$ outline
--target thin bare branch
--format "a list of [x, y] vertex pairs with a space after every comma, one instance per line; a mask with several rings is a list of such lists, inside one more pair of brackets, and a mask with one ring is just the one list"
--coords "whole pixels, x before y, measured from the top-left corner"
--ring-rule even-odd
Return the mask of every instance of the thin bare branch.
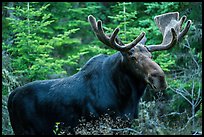
[[181, 114], [186, 113], [186, 109], [185, 111], [180, 113], [178, 112], [172, 112], [168, 114], [165, 114], [159, 117], [164, 117], [174, 115], [183, 115]]
[[178, 90], [187, 96], [191, 96], [191, 95], [184, 87], [183, 90]]
[[183, 131], [193, 119], [194, 119], [195, 115], [191, 117], [190, 117], [187, 122], [183, 128], [179, 130], [179, 132]]
[[134, 132], [141, 135], [141, 132], [139, 132], [131, 128], [120, 128], [116, 129], [114, 128], [110, 128], [111, 131], [119, 131], [117, 132], [122, 131], [129, 131]]
[[[196, 65], [199, 70], [200, 68], [198, 62], [196, 61], [192, 53], [190, 52], [189, 52], [192, 58]], [[190, 45], [188, 39], [187, 38], [185, 39], [186, 41], [187, 46], [184, 46], [190, 49]]]
[[191, 96], [193, 102], [194, 94], [194, 79], [192, 83]]
[[201, 90], [199, 86], [197, 98], [195, 103], [195, 107], [198, 107], [196, 106], [200, 104], [199, 103], [203, 100], [200, 98], [201, 94]]
[[193, 105], [189, 99], [187, 98], [182, 94], [176, 90], [170, 87], [169, 86], [170, 89], [180, 95], [192, 105]]

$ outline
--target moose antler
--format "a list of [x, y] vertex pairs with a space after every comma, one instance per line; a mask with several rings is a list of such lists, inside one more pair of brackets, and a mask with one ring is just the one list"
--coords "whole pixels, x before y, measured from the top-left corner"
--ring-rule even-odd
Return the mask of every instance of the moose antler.
[[163, 36], [163, 40], [161, 44], [157, 45], [151, 45], [147, 46], [148, 50], [151, 52], [155, 51], [166, 50], [171, 48], [178, 42], [176, 41], [180, 41], [188, 31], [190, 27], [191, 23], [191, 20], [188, 20], [186, 25], [184, 29], [180, 32], [182, 25], [186, 19], [186, 16], [183, 16], [179, 21], [179, 13], [177, 12], [172, 12], [168, 13], [156, 16], [154, 19], [161, 32]]
[[119, 28], [117, 28], [115, 29], [110, 37], [106, 36], [102, 27], [102, 21], [100, 21], [100, 20], [96, 22], [96, 20], [91, 14], [90, 16], [89, 14], [88, 19], [91, 25], [94, 32], [98, 39], [106, 45], [110, 47], [119, 51], [123, 51], [125, 52], [129, 50], [133, 47], [137, 45], [137, 43], [139, 43], [145, 35], [145, 33], [143, 32], [133, 41], [131, 43], [123, 45], [121, 43], [123, 42], [117, 43], [116, 38], [119, 31]]

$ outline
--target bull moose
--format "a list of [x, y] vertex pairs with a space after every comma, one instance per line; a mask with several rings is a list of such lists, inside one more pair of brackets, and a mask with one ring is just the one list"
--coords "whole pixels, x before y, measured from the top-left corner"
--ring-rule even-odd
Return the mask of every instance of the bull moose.
[[112, 118], [119, 117], [129, 117], [130, 120], [138, 117], [138, 103], [148, 84], [155, 90], [163, 90], [167, 88], [167, 84], [165, 80], [165, 74], [159, 65], [152, 60], [151, 52], [158, 51], [167, 50], [173, 47], [188, 31], [191, 24], [191, 20], [188, 20], [183, 30], [181, 32], [182, 25], [186, 19], [186, 15], [179, 19], [179, 12], [172, 12], [156, 16], [154, 19], [163, 36], [163, 40], [161, 44], [157, 45], [145, 45], [146, 39], [144, 31], [133, 41], [125, 45], [118, 37], [119, 28], [116, 28], [110, 36], [105, 34], [102, 25], [102, 21], [96, 21], [95, 17], [89, 14], [88, 19], [95, 34], [100, 41], [106, 45], [118, 51], [112, 55], [103, 55], [101, 54], [93, 57], [75, 74], [69, 77], [58, 79], [35, 81], [24, 85], [24, 86], [16, 88], [9, 96], [8, 103], [8, 108], [11, 124], [15, 134], [53, 134], [53, 128], [56, 122], [63, 122], [72, 129], [77, 126], [80, 118], [83, 117], [87, 119], [91, 119], [90, 114], [94, 115], [94, 118], [98, 118], [103, 114], [109, 114]]

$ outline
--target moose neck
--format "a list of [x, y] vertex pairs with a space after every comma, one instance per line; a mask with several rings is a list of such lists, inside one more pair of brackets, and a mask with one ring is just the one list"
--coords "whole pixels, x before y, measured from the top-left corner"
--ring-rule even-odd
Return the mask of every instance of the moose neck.
[[140, 97], [141, 97], [144, 92], [145, 89], [147, 84], [146, 83], [144, 80], [144, 79], [137, 75], [133, 74], [127, 61], [124, 57], [121, 52], [117, 52], [108, 58], [107, 59], [104, 63], [103, 67], [107, 67], [106, 69], [102, 69], [107, 71], [103, 71], [104, 73], [104, 75], [106, 75], [111, 79], [113, 80], [114, 84], [118, 85], [117, 86], [117, 89], [116, 89], [119, 94], [124, 97], [127, 96], [127, 97], [131, 95], [132, 94], [138, 94], [135, 96]]

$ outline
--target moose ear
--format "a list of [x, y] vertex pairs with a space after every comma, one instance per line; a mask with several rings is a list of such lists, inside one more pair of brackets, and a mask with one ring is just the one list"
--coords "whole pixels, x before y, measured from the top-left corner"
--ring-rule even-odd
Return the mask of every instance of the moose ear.
[[145, 44], [147, 39], [145, 35], [140, 42], [138, 44], [146, 45]]

